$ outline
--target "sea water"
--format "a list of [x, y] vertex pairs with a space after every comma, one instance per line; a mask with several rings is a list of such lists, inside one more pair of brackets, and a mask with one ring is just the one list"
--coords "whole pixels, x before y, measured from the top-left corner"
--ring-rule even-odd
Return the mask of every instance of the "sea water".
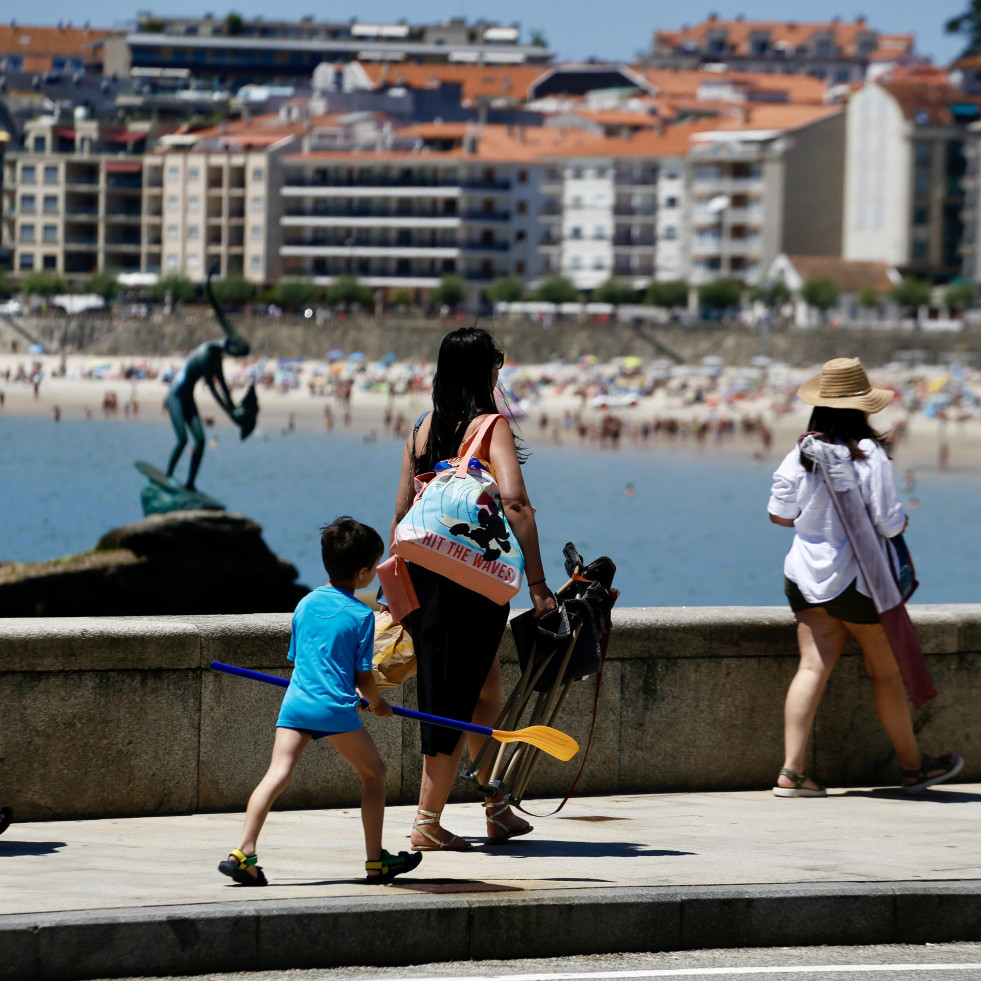
[[[783, 605], [782, 564], [792, 532], [769, 523], [766, 508], [772, 474], [784, 449], [761, 461], [727, 451], [685, 452], [658, 446], [601, 450], [581, 447], [573, 437], [561, 445], [540, 445], [529, 435], [531, 456], [523, 471], [536, 514], [546, 571], [553, 588], [563, 583], [562, 547], [572, 540], [586, 560], [609, 554], [618, 567], [615, 584], [622, 590], [619, 606]], [[0, 561], [40, 561], [90, 550], [107, 530], [141, 519], [140, 490], [145, 481], [132, 464], [142, 459], [164, 468], [175, 438], [165, 422], [0, 417]], [[386, 540], [396, 500], [402, 442], [383, 434], [374, 439], [346, 431], [258, 432], [242, 443], [233, 427], [220, 424], [207, 433], [219, 441], [206, 451], [198, 482], [200, 489], [260, 524], [268, 547], [298, 568], [300, 582], [312, 587], [326, 579], [319, 558], [319, 527], [340, 514], [351, 514], [377, 528]], [[921, 584], [914, 603], [981, 602], [977, 561], [981, 555], [981, 522], [977, 521], [978, 478], [931, 471], [919, 474], [907, 537]], [[178, 477], [186, 475], [187, 458], [178, 466]], [[528, 605], [524, 594], [513, 605]]]

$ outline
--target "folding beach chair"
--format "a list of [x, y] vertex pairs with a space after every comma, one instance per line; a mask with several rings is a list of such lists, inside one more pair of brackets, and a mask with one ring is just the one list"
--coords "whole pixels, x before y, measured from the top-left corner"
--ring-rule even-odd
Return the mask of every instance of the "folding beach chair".
[[[528, 611], [510, 620], [521, 669], [520, 677], [493, 728], [513, 730], [532, 725], [558, 726], [556, 721], [573, 682], [597, 675], [597, 691], [611, 624], [610, 613], [619, 591], [611, 586], [616, 569], [613, 561], [604, 555], [587, 566], [571, 541], [563, 550], [568, 581], [555, 593], [557, 609], [537, 619]], [[479, 783], [478, 774], [489, 763], [488, 777], [481, 789], [488, 793], [505, 794], [511, 803], [521, 803], [541, 750], [526, 743], [503, 744], [488, 738], [462, 777]]]

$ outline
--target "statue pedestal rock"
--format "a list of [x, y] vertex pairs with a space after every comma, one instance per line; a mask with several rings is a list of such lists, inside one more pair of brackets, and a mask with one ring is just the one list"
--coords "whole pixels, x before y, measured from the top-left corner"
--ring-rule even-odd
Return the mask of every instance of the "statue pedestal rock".
[[161, 514], [177, 511], [200, 510], [225, 510], [225, 505], [196, 490], [190, 490], [152, 465], [142, 461], [137, 461], [134, 466], [149, 479], [141, 491], [141, 502], [144, 515]]

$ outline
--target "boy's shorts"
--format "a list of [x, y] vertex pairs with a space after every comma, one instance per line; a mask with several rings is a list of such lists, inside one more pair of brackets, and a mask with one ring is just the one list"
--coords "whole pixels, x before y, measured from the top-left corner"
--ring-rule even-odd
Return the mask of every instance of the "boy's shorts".
[[796, 613], [806, 609], [823, 608], [829, 615], [845, 622], [859, 624], [875, 624], [881, 622], [873, 600], [858, 591], [855, 580], [840, 594], [832, 599], [822, 603], [811, 603], [806, 600], [795, 582], [784, 576], [784, 590], [792, 610]]
[[[340, 732], [335, 732], [319, 731], [303, 728], [287, 726], [279, 726], [276, 728], [283, 728], [292, 729], [303, 734], [310, 735], [314, 741], [326, 737], [340, 734]], [[346, 732], [351, 730], [342, 730]]]

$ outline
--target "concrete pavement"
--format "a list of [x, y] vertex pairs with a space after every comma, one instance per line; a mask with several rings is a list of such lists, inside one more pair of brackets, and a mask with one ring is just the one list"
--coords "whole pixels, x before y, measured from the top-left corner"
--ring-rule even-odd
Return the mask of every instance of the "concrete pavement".
[[[264, 889], [240, 888], [215, 869], [239, 837], [241, 813], [16, 824], [0, 840], [0, 979], [85, 978], [359, 964], [402, 964], [457, 959], [716, 947], [981, 940], [981, 784], [950, 784], [914, 798], [892, 789], [833, 789], [826, 800], [780, 800], [765, 791], [574, 798], [557, 817], [532, 818], [536, 832], [497, 848], [482, 847], [482, 813], [476, 804], [449, 805], [444, 825], [476, 843], [468, 853], [427, 853], [420, 868], [385, 888], [362, 884], [363, 845], [358, 809], [282, 811], [270, 815], [258, 853], [271, 885]], [[405, 847], [414, 809], [402, 806], [387, 811], [385, 845], [391, 852]], [[532, 811], [548, 811], [548, 802], [527, 802]]]

